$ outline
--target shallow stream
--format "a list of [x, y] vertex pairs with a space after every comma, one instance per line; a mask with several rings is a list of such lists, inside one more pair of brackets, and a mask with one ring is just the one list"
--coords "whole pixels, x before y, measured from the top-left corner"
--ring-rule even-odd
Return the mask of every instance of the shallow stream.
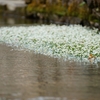
[[33, 52], [23, 51], [19, 51], [5, 45], [1, 44], [0, 45], [0, 100], [100, 100], [100, 63], [98, 68], [94, 66], [88, 65], [86, 65], [86, 66], [81, 63], [72, 62], [68, 61], [64, 61], [60, 59], [53, 58], [39, 54], [34, 54]]

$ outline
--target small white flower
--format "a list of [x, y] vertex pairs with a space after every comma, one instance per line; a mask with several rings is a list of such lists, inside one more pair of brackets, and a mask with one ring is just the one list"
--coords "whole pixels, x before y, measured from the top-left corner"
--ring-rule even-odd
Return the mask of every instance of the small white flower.
[[81, 59], [81, 58], [86, 60], [83, 61], [88, 61], [88, 55], [91, 51], [96, 57], [96, 58], [100, 60], [100, 34], [97, 34], [98, 29], [90, 29], [87, 27], [83, 27], [79, 25], [72, 25], [68, 26], [62, 25], [64, 26], [50, 25], [39, 25], [35, 26], [31, 26], [27, 27], [20, 26], [22, 27], [1, 27], [0, 30], [0, 41], [16, 47], [20, 47], [23, 49], [33, 50], [35, 52], [50, 56], [57, 57], [59, 58], [64, 57], [64, 59], [75, 59], [75, 57], [77, 57]]

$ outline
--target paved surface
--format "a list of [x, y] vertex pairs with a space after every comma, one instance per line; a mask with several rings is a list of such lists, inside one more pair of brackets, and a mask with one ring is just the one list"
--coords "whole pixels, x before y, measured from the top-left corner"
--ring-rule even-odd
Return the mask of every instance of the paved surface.
[[[0, 44], [0, 100], [100, 100], [100, 68], [97, 68], [94, 66], [85, 66], [81, 64], [74, 62], [65, 61], [52, 58], [38, 54], [34, 54], [33, 52], [23, 51], [14, 50], [14, 49], [5, 45]], [[100, 63], [99, 66], [100, 67]]]

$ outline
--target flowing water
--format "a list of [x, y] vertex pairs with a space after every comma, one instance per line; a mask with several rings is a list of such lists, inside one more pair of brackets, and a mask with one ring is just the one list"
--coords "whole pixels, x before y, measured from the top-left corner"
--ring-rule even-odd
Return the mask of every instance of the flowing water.
[[64, 61], [60, 59], [54, 58], [53, 58], [39, 54], [35, 54], [32, 52], [30, 52], [22, 50], [23, 51], [16, 50], [3, 44], [0, 44], [0, 100], [100, 100], [100, 63], [98, 68], [95, 66], [86, 66], [80, 63], [72, 62], [68, 61]]
[[[64, 61], [61, 59], [53, 58], [39, 54], [34, 54], [33, 52], [23, 51], [25, 50], [20, 51], [7, 46], [3, 44], [0, 44], [0, 100], [100, 100], [100, 63], [98, 63], [98, 68], [94, 65], [86, 65], [72, 61]], [[21, 24], [26, 23], [21, 18], [21, 22], [19, 19], [0, 19], [0, 25], [13, 25], [17, 24], [16, 21]]]

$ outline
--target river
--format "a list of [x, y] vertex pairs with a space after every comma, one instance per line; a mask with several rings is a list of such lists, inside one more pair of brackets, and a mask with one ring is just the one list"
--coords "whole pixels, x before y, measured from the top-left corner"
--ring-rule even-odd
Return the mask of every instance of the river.
[[[98, 68], [94, 65], [84, 65], [83, 63], [79, 63], [72, 61], [65, 61], [61, 59], [54, 58], [47, 56], [39, 54], [36, 54], [32, 52], [22, 50], [20, 51], [4, 44], [0, 44], [0, 100], [100, 100], [100, 63], [98, 63]], [[19, 25], [14, 18], [9, 24], [7, 20], [3, 19], [0, 21], [0, 25], [4, 26], [7, 25]], [[19, 24], [28, 24], [30, 23], [25, 23], [23, 22]]]

